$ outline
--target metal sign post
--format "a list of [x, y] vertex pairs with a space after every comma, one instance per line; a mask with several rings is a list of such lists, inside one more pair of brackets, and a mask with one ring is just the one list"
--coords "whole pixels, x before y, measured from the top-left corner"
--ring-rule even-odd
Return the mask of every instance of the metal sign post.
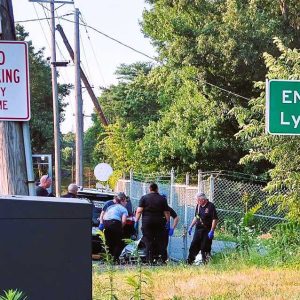
[[28, 46], [26, 42], [8, 41], [0, 41], [0, 120], [5, 121], [28, 121], [30, 118], [30, 103], [29, 80], [28, 53]]

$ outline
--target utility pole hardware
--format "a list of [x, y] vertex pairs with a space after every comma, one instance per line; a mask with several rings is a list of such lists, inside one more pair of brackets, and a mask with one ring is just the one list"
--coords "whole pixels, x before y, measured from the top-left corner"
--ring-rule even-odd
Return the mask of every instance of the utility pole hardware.
[[[103, 125], [106, 126], [108, 125], [108, 122], [105, 116], [97, 98], [89, 83], [87, 78], [81, 67], [80, 66], [80, 70], [81, 78], [89, 94], [91, 99]], [[66, 47], [73, 62], [75, 62], [74, 57], [74, 52], [65, 34], [61, 25], [57, 25], [57, 29], [61, 35], [64, 43]]]
[[33, 2], [48, 3], [50, 4], [51, 18], [51, 60], [52, 82], [53, 108], [54, 124], [54, 131], [55, 161], [55, 190], [57, 198], [61, 195], [61, 157], [60, 152], [61, 148], [60, 141], [60, 120], [59, 107], [58, 92], [56, 63], [56, 52], [55, 29], [55, 9], [54, 7], [55, 3], [72, 4], [75, 2], [71, 1], [67, 1], [45, 0], [29, 0], [29, 2]]

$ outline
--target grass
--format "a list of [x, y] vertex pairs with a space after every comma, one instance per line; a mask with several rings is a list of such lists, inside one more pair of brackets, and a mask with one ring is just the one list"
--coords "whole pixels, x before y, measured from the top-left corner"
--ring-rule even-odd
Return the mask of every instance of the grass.
[[[165, 267], [149, 269], [152, 278], [151, 283], [146, 288], [147, 292], [151, 294], [151, 299], [171, 299], [175, 300], [184, 299], [290, 299], [288, 300], [300, 299], [300, 269], [298, 264], [296, 267], [278, 268], [250, 267], [245, 265], [240, 266], [236, 269], [228, 268], [222, 270], [213, 265], [205, 267], [189, 267], [185, 266], [171, 267]], [[116, 294], [119, 299], [130, 299], [129, 287], [126, 283], [126, 278], [134, 274], [135, 270], [120, 270], [115, 275], [116, 287]], [[94, 294], [94, 299], [101, 299], [102, 291], [106, 288], [108, 283], [107, 274], [95, 271], [93, 276]]]

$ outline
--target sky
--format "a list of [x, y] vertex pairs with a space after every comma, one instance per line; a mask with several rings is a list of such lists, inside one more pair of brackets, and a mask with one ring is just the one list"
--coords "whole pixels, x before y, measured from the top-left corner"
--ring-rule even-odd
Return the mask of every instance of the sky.
[[[76, 6], [80, 11], [82, 21], [102, 32], [150, 56], [155, 56], [155, 51], [149, 39], [144, 37], [139, 24], [142, 19], [142, 13], [146, 6], [143, 0], [74, 0], [74, 4], [55, 4], [56, 10], [56, 16], [61, 16], [73, 13]], [[122, 63], [129, 64], [138, 61], [149, 61], [149, 59], [111, 40], [88, 28], [80, 26], [81, 52], [81, 65], [91, 84], [97, 97], [102, 93], [99, 87], [107, 87], [118, 82], [114, 73], [117, 67]], [[45, 48], [45, 57], [51, 57], [51, 51], [50, 46], [51, 42], [50, 27], [47, 20], [35, 21], [28, 21], [28, 20], [45, 18], [51, 16], [49, 11], [50, 5], [47, 3], [35, 3], [28, 0], [13, 0], [13, 6], [15, 21], [27, 21], [19, 23], [29, 32], [29, 37], [36, 49]], [[66, 108], [65, 120], [61, 125], [61, 132], [64, 133], [75, 130], [74, 118], [75, 108], [75, 97], [73, 91], [70, 96], [66, 98], [66, 102], [70, 104]], [[84, 122], [85, 131], [91, 124], [91, 120], [90, 116], [93, 110], [93, 104], [84, 88], [83, 91], [83, 110], [85, 115]], [[71, 62], [67, 67], [58, 69], [60, 75], [58, 81], [61, 83], [70, 83], [74, 84], [75, 79], [73, 62]], [[57, 47], [56, 51], [57, 55], [57, 61], [69, 61], [70, 59], [59, 33], [56, 32]], [[56, 19], [56, 24], [60, 24], [63, 28], [71, 45], [74, 49], [74, 24], [60, 19]], [[72, 15], [63, 17], [73, 21], [75, 17]]]

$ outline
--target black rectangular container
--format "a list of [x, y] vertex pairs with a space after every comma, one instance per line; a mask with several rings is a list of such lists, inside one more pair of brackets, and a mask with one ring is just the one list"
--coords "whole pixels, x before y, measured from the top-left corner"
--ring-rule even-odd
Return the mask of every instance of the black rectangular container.
[[55, 198], [24, 196], [0, 196], [0, 290], [17, 289], [23, 291], [29, 300], [92, 300], [92, 273], [91, 250], [91, 228], [92, 206], [87, 200], [77, 199]]

